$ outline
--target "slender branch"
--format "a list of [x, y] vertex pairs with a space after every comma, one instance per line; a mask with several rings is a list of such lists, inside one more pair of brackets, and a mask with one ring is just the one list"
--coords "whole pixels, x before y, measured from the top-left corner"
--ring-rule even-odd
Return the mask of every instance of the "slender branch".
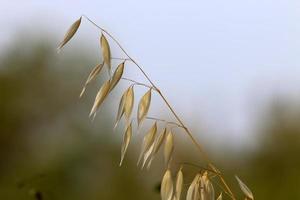
[[165, 122], [167, 124], [172, 124], [178, 126], [176, 127], [185, 128], [183, 126], [175, 122], [169, 121], [163, 119], [152, 117], [146, 117], [146, 119], [148, 119], [158, 121]]
[[177, 164], [185, 165], [194, 166], [192, 167], [198, 168], [202, 170], [208, 171], [216, 175], [218, 175], [218, 173], [213, 170], [203, 167], [199, 165], [187, 162], [181, 162]]
[[123, 80], [129, 81], [134, 83], [134, 85], [140, 85], [148, 88], [153, 89], [153, 86], [152, 86], [139, 82], [132, 79], [126, 78], [120, 78]]
[[89, 18], [85, 15], [83, 15], [81, 16], [85, 18], [96, 27], [102, 31], [104, 31], [104, 29], [96, 24], [96, 23]]
[[[203, 149], [202, 145], [196, 140], [191, 132], [185, 125], [181, 119], [177, 114], [173, 108], [162, 93], [156, 86], [154, 83], [145, 72], [142, 68], [127, 52], [122, 46], [117, 39], [116, 39], [107, 31], [98, 25], [86, 16], [82, 15], [84, 17], [89, 21], [95, 26], [100, 29], [103, 33], [107, 34], [117, 45], [128, 58], [128, 59], [136, 65], [144, 76], [149, 82], [151, 85], [158, 93], [176, 119], [183, 128], [188, 136], [198, 149], [204, 159], [208, 164], [208, 165], [211, 169], [217, 173], [216, 168], [212, 163], [212, 162], [209, 158], [206, 153]], [[218, 176], [233, 200], [236, 200], [235, 196], [231, 190], [220, 172], [219, 172]]]
[[121, 58], [115, 57], [111, 57], [111, 59], [116, 60], [128, 61], [132, 61], [130, 59], [126, 58]]
[[210, 179], [213, 183], [219, 187], [222, 191], [224, 191], [225, 194], [232, 198], [230, 193], [229, 193], [225, 190], [226, 189], [221, 186], [223, 185], [221, 185], [216, 181], [215, 181], [212, 179]]

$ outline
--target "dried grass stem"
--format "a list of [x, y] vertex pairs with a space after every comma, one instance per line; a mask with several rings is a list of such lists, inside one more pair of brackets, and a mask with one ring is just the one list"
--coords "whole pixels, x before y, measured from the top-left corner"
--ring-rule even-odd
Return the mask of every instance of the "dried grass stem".
[[[84, 15], [83, 15], [81, 16], [85, 18], [90, 22], [96, 27], [101, 30], [102, 33], [104, 33], [110, 37], [117, 45], [127, 57], [125, 60], [129, 60], [135, 64], [144, 76], [149, 82], [151, 86], [150, 87], [157, 91], [160, 96], [176, 119], [181, 127], [185, 130], [185, 132], [189, 137], [195, 145], [201, 154], [203, 159], [206, 161], [210, 169], [218, 174], [218, 176], [225, 188], [231, 198], [231, 199], [236, 200], [235, 196], [226, 182], [220, 171], [219, 174], [216, 170], [216, 168], [212, 163], [212, 162], [209, 158], [206, 153], [203, 149], [201, 144], [196, 140], [191, 132], [185, 125], [181, 119], [177, 114], [173, 108], [162, 93], [156, 86], [153, 82], [138, 63], [132, 58], [122, 46], [117, 39], [116, 39], [107, 31], [103, 28], [98, 25], [86, 16]], [[140, 83], [134, 81], [136, 85], [137, 84], [149, 87], [148, 85]], [[132, 81], [134, 80], [129, 80]]]

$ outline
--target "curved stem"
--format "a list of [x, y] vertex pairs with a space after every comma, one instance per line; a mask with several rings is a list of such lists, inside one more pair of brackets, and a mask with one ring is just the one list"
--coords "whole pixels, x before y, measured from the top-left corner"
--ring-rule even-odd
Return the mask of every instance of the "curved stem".
[[149, 85], [133, 80], [134, 79], [124, 78], [124, 77], [120, 79], [124, 80], [129, 81], [134, 83], [134, 85], [140, 85], [151, 89], [154, 87]]
[[213, 183], [217, 185], [222, 191], [224, 191], [225, 194], [232, 198], [230, 193], [229, 193], [225, 190], [226, 189], [221, 186], [223, 185], [221, 185], [216, 181], [215, 181], [212, 179], [210, 179]]
[[127, 61], [132, 61], [130, 59], [126, 58], [112, 57], [111, 58], [112, 60], [116, 60]]
[[146, 119], [148, 119], [158, 121], [165, 122], [167, 124], [172, 124], [178, 126], [176, 127], [185, 128], [183, 127], [179, 124], [175, 122], [169, 121], [163, 119], [152, 117], [146, 117]]
[[236, 200], [235, 196], [226, 182], [224, 178], [219, 170], [216, 170], [216, 168], [212, 163], [212, 162], [209, 158], [206, 153], [203, 149], [201, 144], [196, 140], [191, 132], [185, 125], [181, 119], [179, 117], [173, 108], [162, 93], [156, 86], [154, 83], [145, 72], [142, 68], [127, 52], [122, 46], [117, 39], [116, 39], [107, 31], [98, 25], [86, 16], [82, 15], [84, 17], [89, 21], [95, 26], [100, 29], [103, 33], [107, 34], [117, 45], [128, 58], [128, 59], [136, 65], [144, 76], [149, 82], [153, 88], [157, 91], [160, 96], [176, 119], [183, 128], [191, 140], [195, 145], [210, 168], [217, 173], [222, 183], [225, 187], [227, 191], [230, 195], [231, 199]]
[[193, 166], [193, 167], [203, 170], [210, 172], [215, 175], [218, 175], [218, 173], [213, 170], [203, 167], [199, 165], [187, 162], [182, 162], [177, 164], [184, 165]]

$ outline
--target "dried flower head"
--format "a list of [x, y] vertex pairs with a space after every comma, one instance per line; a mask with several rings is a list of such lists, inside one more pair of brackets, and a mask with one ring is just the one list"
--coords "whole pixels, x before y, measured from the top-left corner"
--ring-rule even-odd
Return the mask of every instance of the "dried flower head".
[[[131, 139], [134, 126], [131, 118], [135, 101], [134, 90], [134, 86], [140, 86], [148, 89], [138, 102], [137, 115], [137, 129], [146, 120], [154, 120], [153, 126], [145, 135], [142, 143], [140, 155], [138, 159], [138, 163], [142, 161], [142, 168], [147, 164], [148, 170], [151, 164], [163, 143], [165, 142], [163, 154], [167, 168], [162, 179], [161, 186], [161, 196], [162, 200], [180, 200], [181, 194], [183, 189], [183, 173], [181, 168], [177, 173], [175, 185], [173, 183], [171, 170], [170, 169], [172, 156], [174, 152], [174, 134], [172, 131], [173, 128], [177, 128], [188, 136], [192, 142], [198, 149], [202, 159], [206, 162], [208, 168], [198, 167], [202, 169], [195, 176], [192, 182], [189, 186], [186, 195], [186, 200], [215, 200], [215, 191], [213, 182], [211, 180], [215, 177], [221, 184], [221, 193], [216, 200], [222, 200], [222, 192], [233, 200], [236, 200], [236, 197], [226, 182], [222, 173], [214, 166], [198, 141], [194, 137], [191, 131], [185, 125], [162, 93], [149, 77], [138, 63], [130, 56], [116, 39], [107, 31], [95, 23], [86, 16], [82, 16], [72, 24], [63, 39], [58, 48], [59, 51], [66, 43], [70, 41], [77, 31], [83, 18], [89, 21], [101, 31], [100, 41], [101, 53], [103, 62], [95, 66], [90, 73], [86, 81], [80, 94], [80, 98], [84, 93], [88, 84], [93, 81], [102, 70], [103, 66], [107, 66], [109, 77], [100, 88], [96, 96], [90, 115], [95, 117], [98, 110], [108, 95], [118, 84], [122, 79], [131, 83], [121, 97], [116, 118], [115, 128], [124, 115], [126, 119], [126, 126], [121, 149], [121, 155], [120, 166], [122, 164]], [[165, 104], [176, 121], [170, 121], [153, 117], [149, 117], [148, 114], [150, 108], [152, 92], [157, 94]], [[123, 73], [125, 69], [125, 62], [130, 62], [135, 65], [148, 82], [146, 83], [123, 77]], [[112, 76], [111, 74], [113, 70], [112, 59], [109, 41], [113, 41], [120, 49], [126, 57], [116, 59], [123, 60], [116, 68]], [[250, 200], [254, 199], [253, 195], [250, 189], [236, 176], [239, 185], [246, 198]], [[157, 136], [158, 122], [164, 123], [164, 126], [159, 135]], [[169, 125], [173, 125], [170, 129]]]

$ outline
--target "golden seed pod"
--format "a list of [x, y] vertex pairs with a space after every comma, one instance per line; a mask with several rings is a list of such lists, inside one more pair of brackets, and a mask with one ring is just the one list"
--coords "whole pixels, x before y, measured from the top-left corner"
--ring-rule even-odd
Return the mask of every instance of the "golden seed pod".
[[214, 188], [211, 182], [208, 177], [208, 173], [206, 172], [205, 171], [201, 178], [201, 199], [210, 200], [215, 200], [215, 195]]
[[169, 131], [166, 137], [166, 142], [164, 148], [164, 154], [165, 164], [168, 165], [171, 159], [174, 148], [174, 140], [173, 133], [170, 131]]
[[65, 35], [62, 41], [59, 45], [57, 49], [58, 49], [59, 52], [65, 44], [72, 38], [77, 31], [81, 23], [81, 21], [82, 17], [81, 17], [73, 23], [68, 30]]
[[248, 188], [246, 184], [242, 182], [238, 176], [237, 175], [235, 176], [239, 184], [240, 188], [243, 192], [246, 197], [251, 200], [254, 200], [254, 197], [252, 191]]
[[177, 174], [176, 180], [175, 195], [176, 196], [174, 196], [176, 200], [180, 200], [182, 190], [183, 182], [183, 176], [182, 169], [181, 167]]
[[156, 139], [153, 144], [153, 151], [152, 151], [150, 159], [147, 166], [147, 169], [150, 169], [150, 167], [154, 158], [155, 158], [155, 156], [158, 152], [162, 144], [165, 139], [167, 132], [166, 128], [164, 128], [161, 133]]
[[108, 42], [105, 36], [102, 34], [100, 39], [100, 43], [102, 51], [102, 55], [104, 62], [108, 67], [108, 71], [110, 75], [111, 72], [111, 56], [110, 47]]
[[116, 128], [124, 113], [124, 109], [125, 111], [124, 107], [126, 95], [127, 91], [125, 91], [121, 98], [120, 102], [119, 103], [117, 115], [115, 124], [114, 129]]
[[164, 128], [159, 136], [155, 141], [154, 151], [153, 149], [154, 154], [156, 154], [159, 150], [165, 138], [167, 133], [167, 129], [165, 128]]
[[132, 136], [132, 123], [130, 123], [126, 129], [123, 139], [121, 150], [121, 160], [119, 165], [121, 166], [125, 156], [126, 152]]
[[[150, 157], [153, 151], [154, 147], [154, 143], [152, 143], [152, 144], [148, 150], [144, 153], [143, 161], [142, 168], [143, 169], [146, 163]], [[148, 165], [147, 168], [148, 170], [150, 167], [150, 165]]]
[[130, 119], [130, 117], [133, 109], [134, 103], [134, 93], [133, 86], [130, 86], [127, 90], [126, 92], [124, 106], [124, 113], [127, 120], [127, 123]]
[[154, 142], [157, 130], [157, 123], [155, 122], [148, 132], [144, 137], [142, 145], [140, 154], [137, 165], [139, 165], [139, 164], [141, 160], [141, 159], [145, 153], [146, 152], [147, 152]]
[[161, 187], [161, 196], [162, 200], [172, 200], [173, 194], [173, 183], [172, 178], [171, 171], [168, 169], [165, 173], [162, 180]]
[[222, 192], [221, 192], [217, 199], [218, 200], [222, 200], [223, 199], [222, 196]]
[[103, 64], [99, 64], [95, 66], [90, 73], [86, 81], [80, 94], [80, 96], [81, 98], [84, 93], [88, 84], [94, 80], [96, 76], [100, 73], [103, 67]]
[[138, 106], [138, 112], [137, 116], [138, 122], [138, 126], [140, 125], [145, 118], [148, 112], [150, 106], [151, 100], [151, 89], [145, 93], [141, 99]]
[[199, 192], [200, 180], [201, 176], [199, 173], [194, 177], [193, 181], [189, 187], [187, 193], [186, 200], [198, 200], [200, 196]]
[[119, 64], [117, 68], [114, 73], [112, 78], [111, 81], [110, 91], [112, 91], [116, 85], [117, 85], [121, 78], [123, 74], [124, 68], [124, 62], [120, 64]]
[[94, 104], [92, 108], [89, 116], [96, 115], [96, 112], [103, 102], [106, 96], [108, 95], [110, 86], [110, 82], [108, 79], [101, 87], [98, 92], [95, 99]]

